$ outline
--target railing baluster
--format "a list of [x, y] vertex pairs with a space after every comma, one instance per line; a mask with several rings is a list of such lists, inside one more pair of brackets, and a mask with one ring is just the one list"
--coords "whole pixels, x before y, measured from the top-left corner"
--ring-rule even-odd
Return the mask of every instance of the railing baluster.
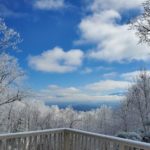
[[75, 143], [76, 145], [75, 140], [75, 134], [73, 132], [73, 138], [72, 136], [73, 140], [72, 143], [73, 141], [72, 145], [73, 143], [72, 150], [75, 150]]
[[125, 146], [121, 143], [119, 145], [119, 150], [125, 150]]
[[6, 150], [6, 139], [5, 139], [1, 142], [3, 142], [2, 147], [3, 150]]
[[81, 149], [83, 150], [84, 148], [84, 137], [81, 133]]
[[82, 149], [85, 150], [85, 149], [86, 144], [85, 146], [86, 142], [85, 144], [86, 139], [85, 138], [87, 137], [83, 136], [82, 139]]
[[52, 139], [53, 146], [53, 150], [55, 150], [55, 133], [53, 133], [53, 141]]
[[39, 150], [42, 150], [42, 145], [43, 147], [42, 142], [42, 135], [40, 135], [39, 138]]
[[58, 146], [58, 150], [61, 150], [61, 134], [59, 133], [57, 133], [57, 140]]
[[81, 146], [80, 141], [81, 143], [80, 138], [80, 134], [78, 132], [78, 142], [77, 140], [78, 144], [78, 149], [81, 150]]
[[62, 145], [61, 150], [64, 150], [64, 142], [65, 144], [64, 139], [64, 132], [62, 132], [61, 135]]
[[21, 150], [21, 138], [18, 138], [17, 141], [17, 150]]
[[57, 150], [58, 143], [57, 142], [57, 133], [54, 133], [54, 150]]
[[88, 148], [89, 150], [93, 150], [91, 149], [92, 147], [91, 148], [92, 145], [91, 140], [91, 136], [89, 137]]
[[23, 149], [24, 150], [26, 150], [26, 137], [24, 137], [23, 140], [23, 147], [22, 145]]
[[67, 131], [64, 135], [64, 150], [69, 150], [69, 143], [70, 145], [69, 140], [69, 135]]
[[75, 132], [74, 135], [74, 150], [78, 149], [76, 148], [77, 146], [77, 139], [76, 141], [77, 137], [76, 138], [77, 134]]
[[52, 150], [51, 139], [51, 134], [49, 134], [48, 139], [49, 150]]
[[78, 132], [77, 137], [77, 146], [78, 150], [82, 149], [81, 148], [80, 141], [80, 134]]
[[63, 133], [60, 133], [60, 150], [63, 150]]

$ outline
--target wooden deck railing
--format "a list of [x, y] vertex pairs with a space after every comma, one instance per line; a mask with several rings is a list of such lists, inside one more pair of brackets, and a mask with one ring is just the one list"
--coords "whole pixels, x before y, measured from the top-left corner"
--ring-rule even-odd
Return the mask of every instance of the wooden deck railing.
[[17, 133], [0, 135], [0, 150], [150, 150], [150, 144], [129, 140], [119, 138], [115, 137], [102, 135], [78, 130], [70, 129], [56, 129], [52, 130], [47, 130], [31, 132]]

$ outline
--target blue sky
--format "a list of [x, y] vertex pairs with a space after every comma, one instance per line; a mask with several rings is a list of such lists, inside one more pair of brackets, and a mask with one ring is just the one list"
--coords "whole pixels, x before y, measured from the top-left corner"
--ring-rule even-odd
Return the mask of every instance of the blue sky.
[[150, 48], [146, 45], [138, 45], [138, 38], [135, 36], [134, 31], [129, 30], [129, 21], [139, 15], [142, 11], [141, 5], [145, 0], [122, 0], [118, 2], [118, 0], [47, 0], [12, 0], [0, 0], [0, 16], [4, 18], [7, 25], [19, 32], [23, 40], [23, 41], [19, 46], [22, 52], [11, 52], [11, 54], [18, 58], [20, 64], [26, 72], [28, 77], [26, 81], [32, 89], [38, 93], [43, 100], [56, 101], [117, 101], [122, 99], [123, 97], [120, 93], [124, 92], [130, 85], [133, 78], [137, 74], [139, 69], [143, 67], [149, 69], [150, 61]]

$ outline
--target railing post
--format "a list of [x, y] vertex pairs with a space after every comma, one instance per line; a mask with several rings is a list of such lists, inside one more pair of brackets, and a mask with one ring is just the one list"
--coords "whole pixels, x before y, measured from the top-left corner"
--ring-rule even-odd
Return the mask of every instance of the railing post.
[[69, 150], [70, 143], [69, 138], [69, 132], [65, 130], [64, 131], [64, 150]]

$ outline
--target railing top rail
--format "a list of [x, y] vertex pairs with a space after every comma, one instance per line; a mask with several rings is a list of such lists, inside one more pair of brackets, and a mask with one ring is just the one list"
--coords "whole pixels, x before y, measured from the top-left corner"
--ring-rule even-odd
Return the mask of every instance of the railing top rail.
[[44, 130], [32, 131], [24, 132], [12, 133], [0, 134], [0, 139], [5, 139], [15, 137], [13, 138], [17, 137], [21, 137], [33, 135], [45, 134], [48, 133], [46, 134], [51, 133], [63, 132], [65, 129], [63, 128], [58, 128], [56, 129], [50, 129]]
[[72, 132], [85, 135], [90, 136], [91, 136], [99, 138], [106, 140], [112, 141], [120, 143], [122, 143], [133, 146], [133, 145], [135, 146], [149, 148], [150, 150], [150, 144], [148, 143], [137, 141], [126, 139], [121, 138], [113, 136], [111, 136], [100, 134], [95, 133], [91, 132], [88, 132], [80, 130], [67, 128], [66, 127], [65, 131]]

